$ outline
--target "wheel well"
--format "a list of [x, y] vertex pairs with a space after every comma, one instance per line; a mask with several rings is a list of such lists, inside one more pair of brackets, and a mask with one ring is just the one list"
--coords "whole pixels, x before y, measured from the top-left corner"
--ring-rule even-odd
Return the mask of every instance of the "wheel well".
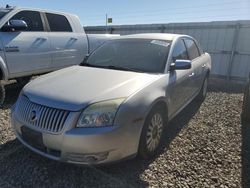
[[166, 103], [163, 101], [158, 101], [153, 107], [153, 108], [158, 107], [163, 110], [163, 111], [165, 115], [166, 121], [168, 120], [168, 109]]

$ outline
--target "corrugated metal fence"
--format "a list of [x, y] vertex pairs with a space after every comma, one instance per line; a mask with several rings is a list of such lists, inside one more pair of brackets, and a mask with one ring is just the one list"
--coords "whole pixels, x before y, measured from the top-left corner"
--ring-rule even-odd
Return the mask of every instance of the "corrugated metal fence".
[[213, 66], [211, 74], [217, 77], [221, 77], [229, 79], [244, 80], [246, 79], [250, 71], [250, 20], [248, 21], [234, 21], [218, 22], [184, 23], [156, 24], [133, 25], [110, 26], [107, 28], [104, 26], [93, 26], [85, 27], [86, 33], [96, 34], [105, 33], [119, 34], [123, 35], [139, 33], [169, 33], [186, 34], [192, 36], [198, 40], [205, 51], [210, 53], [212, 57], [212, 66]]

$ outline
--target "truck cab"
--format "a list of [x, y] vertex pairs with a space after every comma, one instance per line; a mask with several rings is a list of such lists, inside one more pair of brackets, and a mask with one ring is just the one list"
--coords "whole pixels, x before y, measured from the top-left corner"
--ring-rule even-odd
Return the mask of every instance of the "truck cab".
[[[113, 37], [109, 35], [91, 35], [87, 36], [80, 22], [79, 18], [75, 15], [66, 13], [31, 8], [9, 7], [0, 9], [0, 80], [6, 80], [15, 79], [20, 83], [24, 84], [28, 82], [32, 75], [38, 75], [81, 63], [85, 56], [105, 41]], [[0, 105], [3, 97], [4, 93], [0, 91]]]

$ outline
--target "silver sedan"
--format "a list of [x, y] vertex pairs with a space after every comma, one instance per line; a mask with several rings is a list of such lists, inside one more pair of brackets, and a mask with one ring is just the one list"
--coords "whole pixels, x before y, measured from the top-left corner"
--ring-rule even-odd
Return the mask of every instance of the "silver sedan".
[[81, 65], [67, 68], [39, 77], [25, 86], [12, 110], [12, 125], [18, 139], [26, 146], [33, 151], [48, 158], [71, 163], [86, 164], [96, 164], [107, 163], [139, 155], [144, 158], [150, 158], [155, 154], [161, 143], [164, 128], [172, 118], [178, 114], [183, 108], [195, 98], [201, 101], [206, 97], [208, 77], [211, 67], [211, 59], [209, 54], [203, 52], [196, 40], [189, 36], [170, 34], [138, 34], [125, 36], [107, 42], [86, 57]]

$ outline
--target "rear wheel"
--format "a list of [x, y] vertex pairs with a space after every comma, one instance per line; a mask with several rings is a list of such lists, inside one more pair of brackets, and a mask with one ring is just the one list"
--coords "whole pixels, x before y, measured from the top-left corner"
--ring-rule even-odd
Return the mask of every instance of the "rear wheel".
[[2, 107], [4, 103], [5, 97], [5, 89], [3, 83], [2, 85], [0, 81], [0, 107]]
[[155, 108], [151, 110], [151, 111], [146, 119], [142, 132], [140, 140], [139, 148], [138, 152], [139, 156], [145, 159], [148, 159], [155, 155], [159, 148], [161, 143], [163, 131], [166, 121], [164, 117], [165, 115], [163, 110], [159, 107], [155, 107]]
[[201, 102], [203, 102], [205, 99], [207, 94], [208, 84], [208, 78], [206, 75], [206, 78], [205, 78], [201, 89], [197, 97], [197, 100]]
[[244, 95], [243, 103], [242, 112], [242, 120], [246, 121], [250, 121], [250, 90], [249, 92], [250, 88], [250, 84], [248, 84], [245, 90]]

